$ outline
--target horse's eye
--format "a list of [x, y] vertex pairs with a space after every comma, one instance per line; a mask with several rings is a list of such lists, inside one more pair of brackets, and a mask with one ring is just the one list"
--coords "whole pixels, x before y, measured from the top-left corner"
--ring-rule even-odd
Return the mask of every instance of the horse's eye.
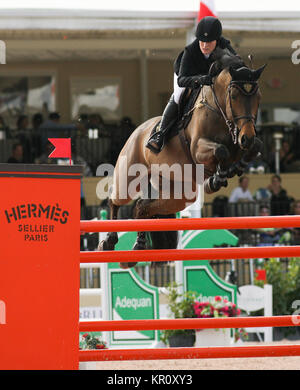
[[239, 95], [235, 92], [234, 91], [231, 95], [232, 100], [236, 100], [238, 96]]

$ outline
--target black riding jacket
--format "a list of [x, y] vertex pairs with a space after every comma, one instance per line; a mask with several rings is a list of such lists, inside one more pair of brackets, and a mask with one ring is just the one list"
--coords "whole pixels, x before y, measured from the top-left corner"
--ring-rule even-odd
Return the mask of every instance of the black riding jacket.
[[[185, 87], [192, 88], [195, 80], [195, 76], [207, 75], [213, 60], [211, 55], [206, 59], [200, 49], [199, 44], [199, 40], [195, 39], [192, 43], [185, 47], [185, 49], [179, 54], [174, 63], [174, 71], [178, 76], [177, 82], [179, 87]], [[216, 47], [219, 47], [223, 49], [226, 48], [231, 52], [236, 55], [237, 54], [232, 47], [229, 40], [222, 37], [217, 41]]]

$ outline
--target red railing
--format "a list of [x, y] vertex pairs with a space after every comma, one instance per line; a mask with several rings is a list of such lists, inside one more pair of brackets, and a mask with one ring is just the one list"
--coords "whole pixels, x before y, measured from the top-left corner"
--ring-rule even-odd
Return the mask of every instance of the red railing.
[[153, 360], [176, 359], [231, 358], [268, 357], [293, 356], [300, 356], [300, 345], [282, 345], [280, 346], [256, 346], [234, 347], [216, 347], [196, 348], [192, 347], [178, 348], [139, 349], [133, 350], [135, 349], [103, 350], [99, 351], [93, 350], [87, 350], [79, 351], [79, 359], [81, 362], [88, 361], [111, 361], [134, 360]]
[[[250, 229], [270, 227], [276, 228], [293, 227], [300, 227], [300, 216], [277, 216], [273, 217], [208, 218], [182, 219], [125, 220], [89, 221], [80, 221], [80, 232], [164, 231], [178, 230], [217, 229]], [[80, 259], [81, 263], [87, 263], [155, 261], [166, 261], [230, 259], [256, 258], [267, 257], [287, 257], [300, 256], [300, 246], [284, 246], [282, 247], [251, 247], [184, 249], [125, 251], [80, 252]], [[136, 360], [181, 359], [216, 358], [266, 357], [285, 356], [300, 356], [300, 345], [281, 345], [275, 346], [216, 347], [202, 348], [180, 348], [103, 350], [99, 351], [93, 350], [79, 351], [79, 361]], [[80, 322], [79, 328], [81, 332], [88, 331], [144, 330], [175, 329], [235, 328], [241, 327], [298, 326], [300, 316], [277, 316], [273, 317], [238, 317], [197, 319], [143, 320]]]
[[194, 230], [231, 229], [250, 229], [271, 227], [275, 228], [292, 227], [300, 227], [300, 215], [295, 216], [276, 216], [254, 217], [244, 217], [204, 218], [193, 218], [171, 219], [147, 219], [125, 220], [113, 220], [91, 221], [80, 221], [80, 228], [81, 232], [112, 232], [135, 231], [161, 231]]
[[139, 251], [121, 251], [81, 252], [80, 255], [80, 263], [97, 263], [118, 262], [120, 263], [129, 261], [134, 262], [150, 261], [155, 262], [193, 260], [205, 260], [228, 259], [264, 258], [273, 257], [300, 257], [300, 247], [296, 246], [284, 246], [280, 247], [241, 247], [219, 248], [182, 249], [143, 250]]
[[172, 319], [137, 320], [92, 321], [80, 322], [79, 326], [80, 332], [99, 331], [119, 331], [142, 330], [154, 330], [177, 329], [197, 329], [220, 328], [260, 327], [271, 327], [298, 326], [300, 323], [300, 316], [284, 316], [262, 317], [235, 317], [213, 318]]

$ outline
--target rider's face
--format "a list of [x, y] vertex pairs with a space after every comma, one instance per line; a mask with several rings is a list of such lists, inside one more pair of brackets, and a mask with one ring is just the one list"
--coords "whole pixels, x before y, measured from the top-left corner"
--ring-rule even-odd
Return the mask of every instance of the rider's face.
[[208, 55], [215, 49], [217, 41], [215, 39], [214, 41], [208, 42], [199, 41], [199, 44], [201, 52], [205, 55]]

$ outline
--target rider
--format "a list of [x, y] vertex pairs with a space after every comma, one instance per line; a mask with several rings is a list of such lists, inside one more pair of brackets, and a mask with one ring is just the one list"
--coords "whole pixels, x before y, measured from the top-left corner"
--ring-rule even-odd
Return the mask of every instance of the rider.
[[174, 91], [163, 113], [159, 131], [155, 132], [149, 139], [146, 145], [149, 149], [155, 153], [159, 153], [164, 146], [165, 138], [177, 118], [178, 112], [178, 106], [179, 100], [185, 88], [197, 88], [201, 85], [212, 85], [212, 78], [208, 73], [210, 66], [213, 61], [210, 56], [217, 46], [223, 49], [226, 48], [235, 55], [237, 54], [231, 46], [229, 41], [222, 36], [222, 26], [220, 21], [216, 18], [208, 15], [199, 22], [195, 33], [196, 39], [180, 53], [174, 63]]

